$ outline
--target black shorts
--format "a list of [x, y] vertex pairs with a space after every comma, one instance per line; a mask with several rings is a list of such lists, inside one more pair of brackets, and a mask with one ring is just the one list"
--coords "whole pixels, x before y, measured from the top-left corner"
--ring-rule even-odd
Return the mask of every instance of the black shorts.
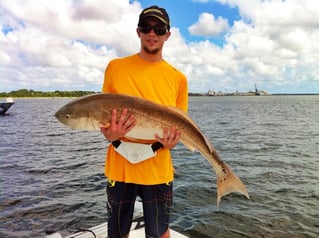
[[173, 187], [172, 183], [153, 185], [140, 185], [128, 183], [110, 181], [108, 182], [107, 191], [108, 225], [108, 238], [123, 238], [128, 234], [131, 227], [133, 214], [134, 210], [134, 206], [137, 195], [142, 199], [146, 237], [159, 237], [165, 233], [169, 227], [170, 210], [172, 205], [172, 191]]

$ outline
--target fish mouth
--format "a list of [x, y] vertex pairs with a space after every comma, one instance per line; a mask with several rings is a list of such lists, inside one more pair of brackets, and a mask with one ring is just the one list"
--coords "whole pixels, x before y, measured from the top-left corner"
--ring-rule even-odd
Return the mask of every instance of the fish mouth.
[[53, 115], [60, 121], [60, 119], [59, 119], [61, 115], [59, 114], [61, 113], [57, 112]]
[[58, 111], [58, 112], [55, 113], [55, 116], [59, 121], [64, 123], [65, 121], [70, 119], [71, 117], [71, 115], [69, 114], [65, 114]]

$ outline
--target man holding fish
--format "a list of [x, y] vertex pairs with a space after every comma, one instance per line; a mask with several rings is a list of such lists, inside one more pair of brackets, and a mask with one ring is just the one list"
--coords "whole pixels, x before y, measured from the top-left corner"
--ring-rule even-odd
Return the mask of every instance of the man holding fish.
[[141, 42], [141, 48], [139, 53], [125, 58], [112, 60], [107, 67], [103, 87], [103, 93], [85, 96], [73, 100], [62, 107], [55, 114], [57, 119], [71, 129], [86, 130], [100, 130], [111, 143], [108, 149], [105, 168], [105, 174], [108, 179], [107, 193], [108, 197], [108, 237], [127, 237], [130, 229], [135, 200], [137, 196], [142, 197], [145, 222], [146, 237], [169, 237], [169, 216], [172, 203], [172, 184], [174, 172], [169, 149], [173, 148], [180, 140], [190, 151], [197, 150], [207, 159], [216, 173], [217, 183], [217, 208], [222, 197], [231, 193], [239, 193], [249, 198], [247, 188], [226, 163], [222, 161], [214, 147], [197, 125], [186, 113], [188, 104], [187, 81], [184, 75], [162, 59], [162, 50], [164, 43], [170, 36], [168, 15], [164, 9], [153, 6], [144, 10], [140, 15], [137, 33]]
[[[108, 179], [107, 193], [108, 201], [108, 237], [127, 237], [131, 226], [135, 202], [137, 195], [142, 199], [145, 223], [145, 237], [170, 237], [169, 230], [169, 220], [172, 201], [174, 171], [170, 151], [178, 142], [182, 133], [173, 126], [165, 128], [162, 134], [154, 134], [153, 140], [139, 140], [126, 137], [126, 134], [132, 130], [136, 124], [136, 119], [133, 112], [129, 112], [130, 108], [119, 110], [113, 108], [110, 122], [101, 126], [101, 131], [111, 143], [107, 152], [105, 170], [105, 174]], [[188, 105], [188, 87], [186, 77], [179, 71], [164, 60], [162, 54], [164, 44], [170, 37], [170, 26], [169, 17], [165, 9], [157, 6], [152, 6], [143, 10], [140, 15], [137, 30], [137, 34], [140, 39], [140, 50], [137, 54], [110, 61], [106, 69], [102, 93], [125, 94], [143, 98], [162, 105], [176, 107], [186, 112]]]

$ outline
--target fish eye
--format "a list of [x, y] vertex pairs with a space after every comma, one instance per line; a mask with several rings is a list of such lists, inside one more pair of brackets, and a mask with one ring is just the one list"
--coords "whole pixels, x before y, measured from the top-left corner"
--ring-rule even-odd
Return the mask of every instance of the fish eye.
[[68, 115], [67, 113], [65, 116], [66, 119], [69, 119], [70, 117], [69, 113]]

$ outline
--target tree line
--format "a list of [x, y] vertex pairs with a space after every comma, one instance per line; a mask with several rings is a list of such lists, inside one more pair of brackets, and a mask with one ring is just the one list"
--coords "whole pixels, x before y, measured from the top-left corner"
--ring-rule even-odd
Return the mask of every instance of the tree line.
[[52, 91], [46, 91], [48, 92], [38, 91], [25, 89], [21, 89], [19, 90], [8, 92], [0, 92], [0, 97], [78, 97], [96, 93], [97, 92], [91, 91], [58, 91], [60, 90]]

